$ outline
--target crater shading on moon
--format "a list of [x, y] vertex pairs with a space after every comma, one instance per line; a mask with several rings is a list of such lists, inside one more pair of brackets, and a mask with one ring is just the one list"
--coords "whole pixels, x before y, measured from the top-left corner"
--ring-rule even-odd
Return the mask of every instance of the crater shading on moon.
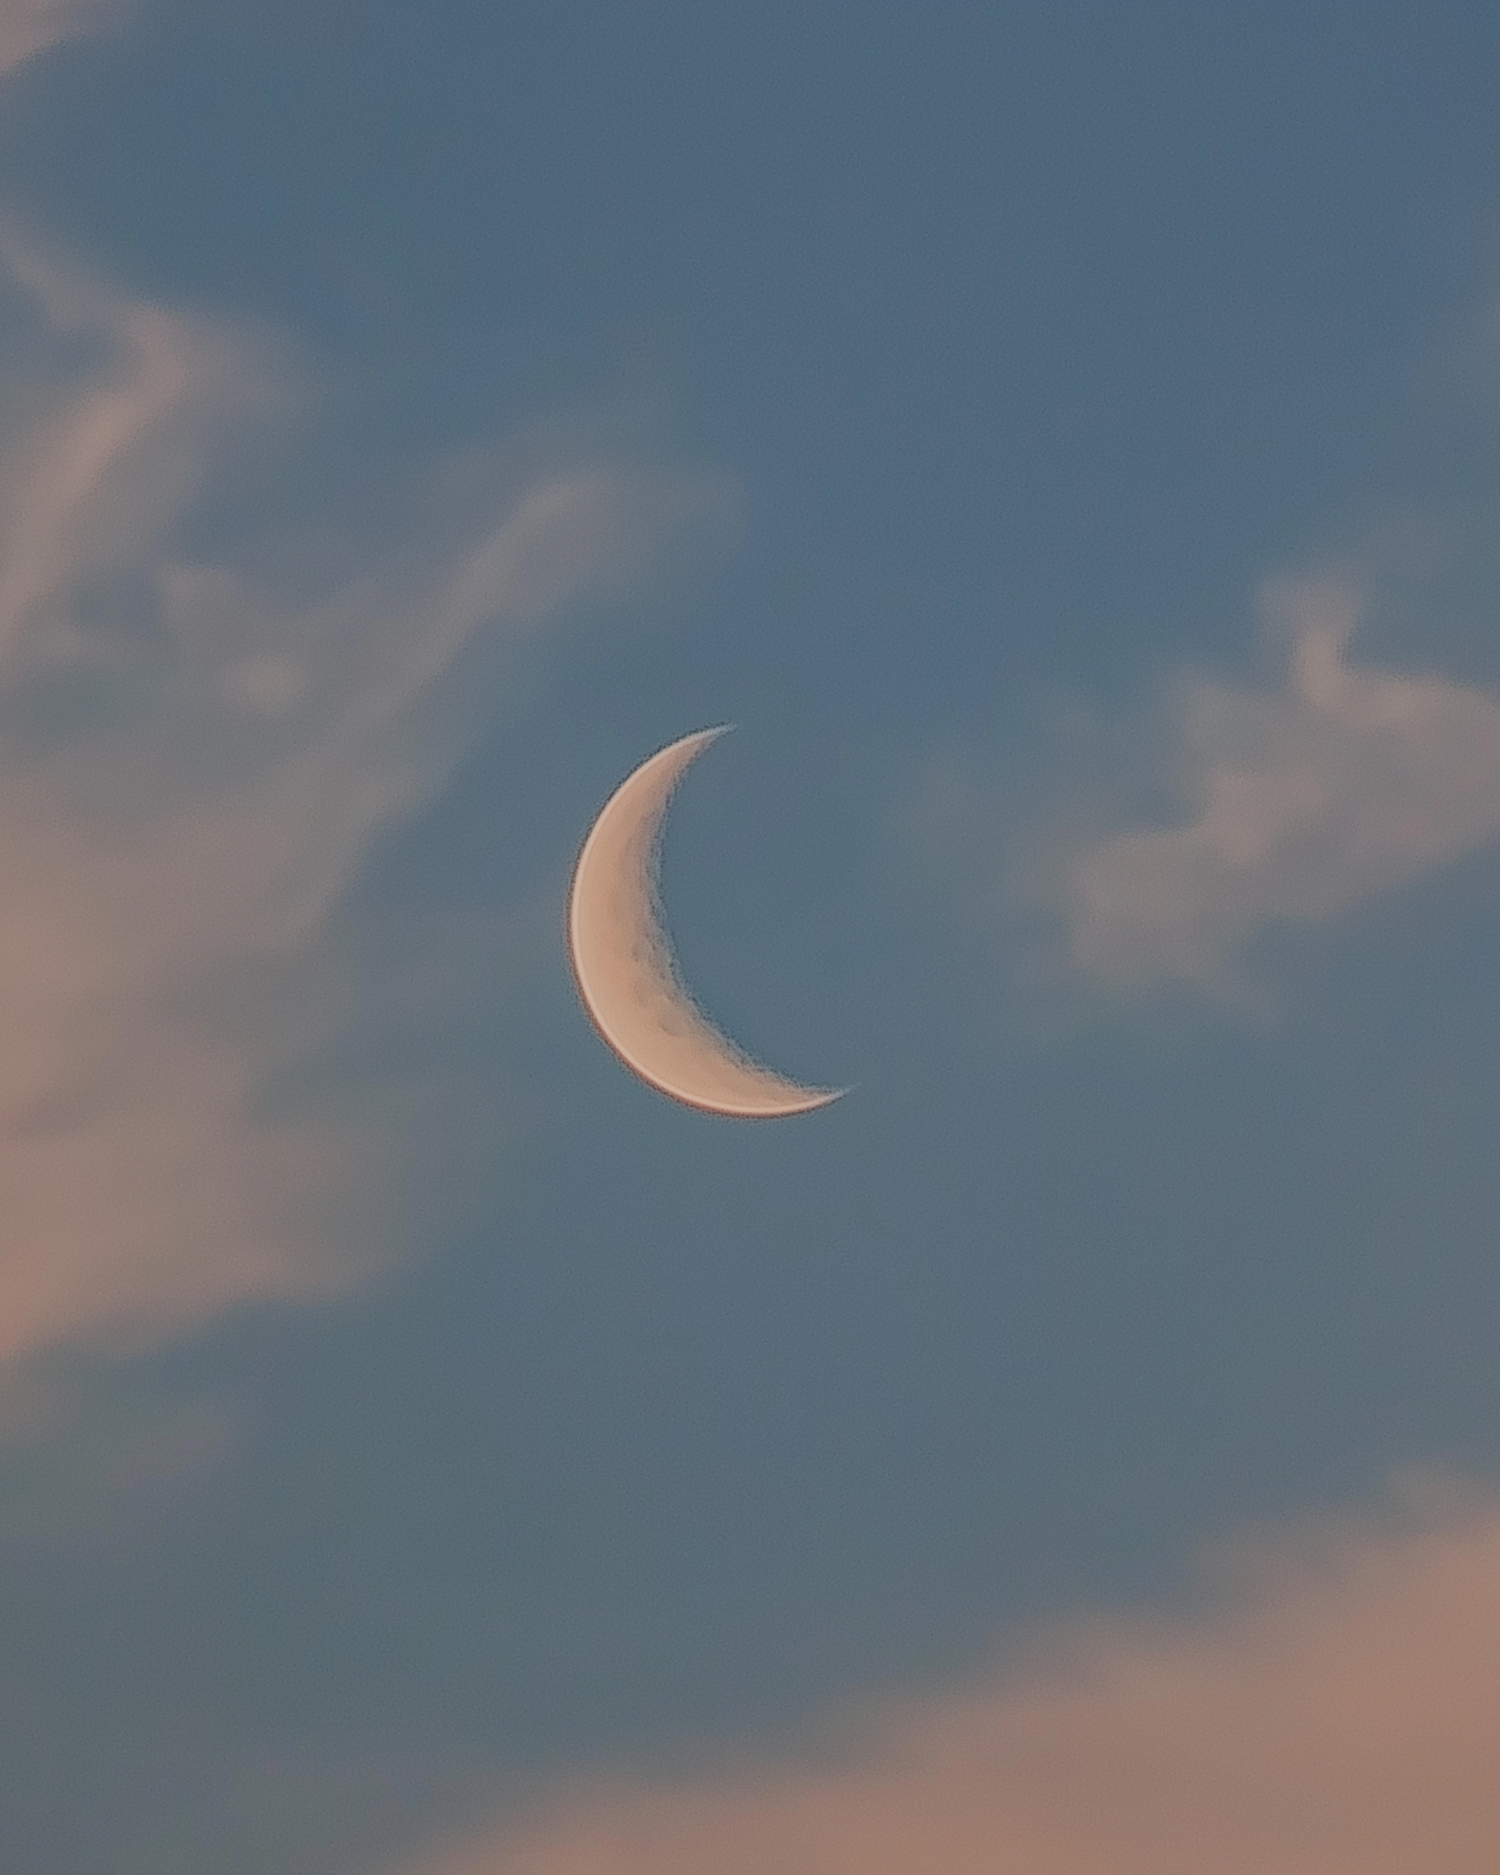
[[574, 872], [568, 911], [568, 937], [572, 964], [581, 999], [604, 1040], [635, 1074], [663, 1093], [695, 1108], [736, 1117], [770, 1119], [810, 1111], [836, 1100], [844, 1090], [806, 1087], [756, 1063], [707, 1020], [684, 985], [663, 923], [658, 884], [659, 851], [665, 817], [673, 793], [686, 769], [725, 729], [715, 728], [685, 736], [646, 760], [609, 798], [585, 841]]

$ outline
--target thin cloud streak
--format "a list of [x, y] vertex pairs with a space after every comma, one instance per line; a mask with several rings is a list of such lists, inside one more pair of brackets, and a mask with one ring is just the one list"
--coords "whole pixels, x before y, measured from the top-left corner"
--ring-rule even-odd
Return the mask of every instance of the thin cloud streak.
[[[69, 1345], [128, 1355], [246, 1300], [327, 1295], [402, 1249], [380, 1225], [395, 1142], [373, 1128], [263, 1111], [268, 1079], [339, 1019], [337, 968], [321, 949], [329, 920], [380, 830], [411, 813], [442, 784], [493, 695], [494, 670], [473, 671], [476, 646], [521, 642], [550, 619], [623, 593], [686, 529], [723, 513], [724, 489], [704, 478], [582, 462], [489, 484], [469, 466], [466, 522], [373, 553], [367, 571], [293, 594], [187, 552], [193, 507], [257, 427], [296, 408], [290, 388], [246, 335], [121, 297], [43, 261], [10, 235], [3, 256], [31, 311], [25, 368], [0, 387], [15, 420], [0, 459], [0, 1210], [0, 1371]], [[235, 982], [321, 968], [329, 981], [234, 1021]]]
[[1039, 1643], [1028, 1662], [954, 1696], [892, 1702], [839, 1720], [796, 1762], [737, 1766], [677, 1781], [583, 1784], [524, 1817], [404, 1863], [398, 1875], [841, 1875], [997, 1875], [1403, 1875], [1490, 1875], [1500, 1840], [1500, 1780], [1495, 1777], [1495, 1739], [1500, 1736], [1500, 1507], [1489, 1497], [1417, 1490], [1404, 1521], [1314, 1528], [1291, 1541], [1228, 1551], [1229, 1600], [1211, 1615], [1174, 1621], [1105, 1620], [1074, 1626]]
[[1169, 704], [1160, 764], [1189, 811], [1177, 826], [1134, 826], [1054, 857], [1045, 893], [1064, 922], [1069, 961], [1082, 976], [1113, 992], [1135, 992], [1175, 979], [1206, 991], [1235, 993], [1242, 957], [1259, 932], [1275, 922], [1310, 924], [1326, 920], [1500, 838], [1500, 699], [1474, 687], [1362, 665], [1348, 655], [1359, 614], [1359, 593], [1351, 583], [1308, 581], [1270, 587], [1266, 603], [1291, 649], [1282, 686], [1255, 692], [1195, 676], [1178, 682]]

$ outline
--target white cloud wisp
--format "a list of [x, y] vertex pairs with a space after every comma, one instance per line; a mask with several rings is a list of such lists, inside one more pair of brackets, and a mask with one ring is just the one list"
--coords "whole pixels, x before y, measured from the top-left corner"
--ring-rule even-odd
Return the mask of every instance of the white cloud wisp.
[[1175, 825], [1133, 825], [1084, 838], [1057, 838], [1021, 891], [1060, 920], [1068, 965], [1078, 977], [1111, 993], [1139, 993], [1173, 982], [1232, 999], [1243, 990], [1241, 966], [1254, 939], [1274, 924], [1319, 924], [1500, 838], [1500, 698], [1477, 687], [1360, 664], [1349, 655], [1360, 599], [1351, 583], [1306, 581], [1270, 587], [1267, 604], [1284, 630], [1291, 654], [1281, 687], [1253, 691], [1197, 676], [1180, 679], [1169, 693], [1154, 763], [1187, 811]]

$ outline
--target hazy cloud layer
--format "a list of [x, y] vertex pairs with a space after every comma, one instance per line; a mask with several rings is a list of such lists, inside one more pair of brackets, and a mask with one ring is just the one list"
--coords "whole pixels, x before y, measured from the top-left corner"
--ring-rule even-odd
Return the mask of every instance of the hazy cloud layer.
[[1230, 1604], [1201, 1619], [1170, 1622], [1102, 1621], [1053, 1636], [1023, 1665], [953, 1697], [897, 1702], [833, 1726], [800, 1763], [736, 1767], [671, 1783], [582, 1787], [524, 1820], [402, 1866], [401, 1875], [860, 1875], [1396, 1875], [1490, 1875], [1500, 1839], [1500, 1507], [1455, 1499], [1434, 1515], [1387, 1527], [1319, 1528], [1293, 1543], [1230, 1554]]
[[[337, 1019], [337, 983], [308, 987], [307, 963], [374, 835], [438, 787], [483, 709], [494, 667], [472, 668], [475, 643], [513, 640], [567, 607], [608, 597], [639, 576], [683, 525], [723, 503], [719, 488], [663, 473], [584, 465], [502, 475], [476, 458], [449, 476], [440, 521], [413, 523], [394, 544], [373, 526], [367, 567], [356, 575], [258, 580], [188, 551], [194, 507], [258, 424], [291, 414], [294, 397], [245, 336], [116, 296], [48, 265], [10, 238], [12, 371], [0, 384], [0, 1273], [0, 1366], [67, 1343], [130, 1351], [248, 1298], [321, 1294], [396, 1249], [374, 1226], [392, 1143], [372, 1131], [261, 1111], [266, 1077]], [[298, 995], [275, 988], [295, 963]]]
[[49, 46], [63, 40], [77, 37], [101, 23], [117, 10], [114, 0], [0, 0], [0, 72], [8, 71]]

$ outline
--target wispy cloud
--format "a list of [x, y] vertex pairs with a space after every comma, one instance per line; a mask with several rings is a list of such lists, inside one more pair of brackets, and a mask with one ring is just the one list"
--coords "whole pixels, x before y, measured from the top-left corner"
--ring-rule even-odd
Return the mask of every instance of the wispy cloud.
[[[519, 643], [545, 621], [628, 588], [686, 528], [725, 507], [718, 484], [580, 451], [527, 471], [523, 452], [477, 452], [446, 477], [442, 516], [366, 532], [364, 563], [342, 573], [257, 575], [190, 550], [195, 514], [251, 436], [295, 411], [295, 390], [248, 335], [119, 296], [47, 262], [10, 235], [3, 255], [13, 287], [12, 368], [0, 385], [0, 1371], [67, 1344], [131, 1352], [248, 1299], [323, 1295], [399, 1249], [376, 1224], [392, 1142], [374, 1128], [269, 1114], [262, 1096], [269, 1078], [336, 1017], [337, 984], [304, 989], [330, 918], [378, 831], [411, 812], [441, 784], [495, 692], [494, 647]], [[296, 965], [302, 999], [265, 990]]]
[[0, 0], [0, 72], [8, 71], [53, 44], [78, 37], [98, 26], [119, 10], [115, 0]]
[[1066, 1007], [1078, 992], [1128, 999], [1175, 987], [1254, 1010], [1268, 1006], [1263, 940], [1272, 930], [1322, 926], [1500, 840], [1500, 692], [1417, 669], [1392, 669], [1357, 655], [1364, 610], [1392, 611], [1379, 580], [1347, 575], [1268, 580], [1260, 593], [1265, 645], [1276, 661], [1269, 680], [1234, 683], [1194, 670], [1172, 672], [1149, 699], [1109, 715], [1071, 698], [1050, 710], [1038, 737], [1016, 743], [1003, 782], [978, 748], [951, 748], [930, 763], [902, 818], [905, 843], [957, 884], [957, 900], [989, 946], [1001, 932], [1033, 1015]]
[[1038, 1644], [1029, 1660], [963, 1692], [844, 1715], [795, 1760], [733, 1766], [669, 1783], [620, 1781], [571, 1789], [538, 1811], [405, 1864], [400, 1875], [841, 1875], [997, 1875], [1412, 1875], [1489, 1875], [1500, 1838], [1500, 1781], [1495, 1776], [1495, 1739], [1500, 1736], [1500, 1510], [1491, 1499], [1416, 1490], [1403, 1521], [1313, 1529], [1292, 1541], [1228, 1552], [1231, 1593], [1213, 1614], [1175, 1621], [1106, 1620], [1075, 1626]]
[[1138, 991], [1175, 978], [1212, 991], [1232, 988], [1245, 948], [1268, 924], [1324, 921], [1381, 892], [1396, 888], [1500, 836], [1500, 698], [1471, 686], [1364, 665], [1350, 654], [1361, 601], [1354, 581], [1283, 582], [1268, 589], [1265, 602], [1288, 649], [1286, 673], [1278, 686], [1257, 690], [1192, 676], [1178, 679], [1166, 704], [1157, 761], [1184, 810], [1172, 825], [1133, 825], [1051, 854], [1041, 890], [1063, 921], [1069, 960], [1078, 973], [1111, 990]]

